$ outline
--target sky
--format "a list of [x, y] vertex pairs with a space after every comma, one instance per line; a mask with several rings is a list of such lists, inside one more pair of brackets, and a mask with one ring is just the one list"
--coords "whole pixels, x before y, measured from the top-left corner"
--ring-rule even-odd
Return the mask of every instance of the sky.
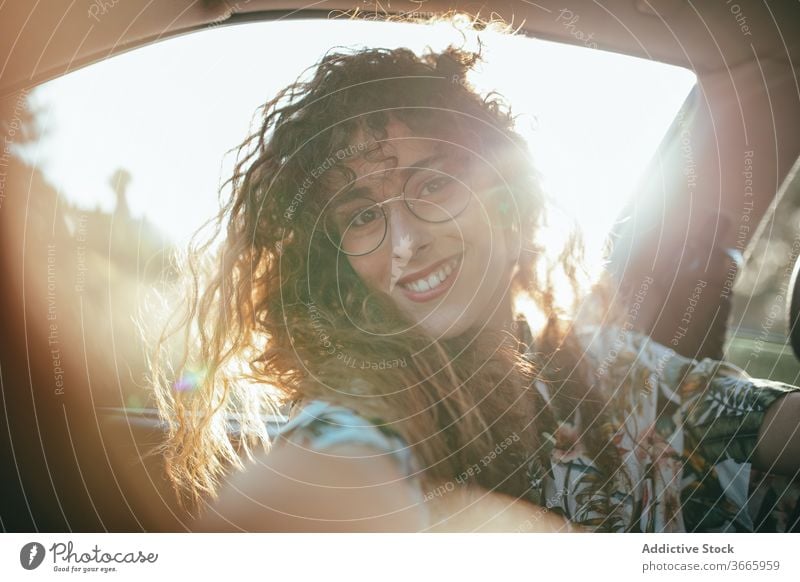
[[[126, 168], [132, 175], [127, 201], [134, 216], [145, 216], [178, 245], [218, 209], [218, 189], [232, 167], [230, 151], [246, 137], [256, 109], [334, 46], [405, 46], [419, 52], [425, 47], [438, 48], [459, 40], [451, 29], [365, 21], [293, 20], [216, 27], [170, 39], [105, 60], [42, 85], [31, 96], [44, 137], [21, 152], [28, 162], [36, 164], [67, 200], [83, 208], [112, 211], [116, 202], [109, 178], [117, 168]], [[548, 192], [585, 227], [588, 245], [599, 246], [695, 81], [694, 74], [682, 68], [579, 46], [570, 46], [522, 37], [489, 37], [485, 62], [475, 82], [481, 90], [498, 90], [511, 104], [521, 133], [528, 139]]]

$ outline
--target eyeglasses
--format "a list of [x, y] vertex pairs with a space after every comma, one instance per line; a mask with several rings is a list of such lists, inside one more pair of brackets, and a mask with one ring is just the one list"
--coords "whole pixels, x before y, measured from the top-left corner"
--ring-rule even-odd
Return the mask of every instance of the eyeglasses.
[[367, 196], [349, 196], [329, 209], [323, 219], [324, 229], [331, 242], [344, 254], [350, 256], [362, 256], [377, 250], [385, 240], [388, 229], [388, 217], [385, 207], [392, 202], [402, 200], [406, 207], [416, 218], [429, 223], [443, 223], [454, 219], [466, 209], [472, 196], [469, 184], [470, 156], [463, 155], [449, 158], [438, 168], [422, 168], [415, 170], [406, 182], [401, 194], [379, 202], [375, 201]]

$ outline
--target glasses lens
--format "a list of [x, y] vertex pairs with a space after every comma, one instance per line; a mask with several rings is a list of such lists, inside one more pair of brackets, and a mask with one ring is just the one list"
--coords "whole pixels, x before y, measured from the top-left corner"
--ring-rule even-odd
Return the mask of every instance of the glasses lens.
[[471, 198], [468, 173], [470, 168], [469, 156], [460, 155], [446, 158], [438, 168], [423, 168], [415, 172], [408, 181], [404, 190], [406, 202], [410, 210], [419, 218], [428, 222], [443, 222], [454, 219], [467, 207]]
[[356, 197], [336, 205], [326, 213], [325, 222], [325, 230], [332, 242], [344, 253], [350, 255], [362, 255], [373, 251], [382, 243], [386, 232], [386, 219], [383, 210], [370, 198]]

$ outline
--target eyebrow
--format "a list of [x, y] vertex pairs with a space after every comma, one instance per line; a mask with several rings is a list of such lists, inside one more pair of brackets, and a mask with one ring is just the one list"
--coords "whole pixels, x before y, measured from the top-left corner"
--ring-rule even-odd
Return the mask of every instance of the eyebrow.
[[[403, 184], [407, 183], [414, 173], [430, 168], [431, 164], [449, 156], [450, 152], [445, 151], [434, 154], [416, 162], [411, 165], [400, 170], [392, 169], [386, 170], [387, 173], [392, 172], [399, 171], [403, 177]], [[368, 186], [359, 186], [347, 190], [337, 195], [334, 207], [347, 202], [354, 198], [366, 196], [367, 197], [374, 193], [373, 189]]]

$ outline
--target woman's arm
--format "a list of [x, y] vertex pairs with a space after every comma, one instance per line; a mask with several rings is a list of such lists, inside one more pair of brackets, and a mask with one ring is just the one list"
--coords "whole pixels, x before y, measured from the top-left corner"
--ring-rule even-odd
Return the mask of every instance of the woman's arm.
[[759, 436], [754, 455], [753, 464], [758, 470], [794, 477], [800, 476], [800, 392], [790, 392], [772, 403], [766, 411], [763, 422], [759, 431]]
[[194, 531], [324, 532], [347, 531], [417, 531], [423, 527], [422, 513], [409, 482], [402, 477], [391, 461], [368, 446], [356, 444], [343, 444], [326, 449], [324, 453], [294, 445], [281, 445], [261, 455], [243, 471], [235, 474], [221, 487], [219, 498], [209, 506], [205, 515], [195, 523]]
[[342, 444], [326, 449], [325, 454], [296, 446], [276, 446], [270, 453], [261, 455], [243, 471], [235, 474], [222, 486], [218, 500], [209, 506], [205, 515], [194, 523], [193, 531], [327, 532], [380, 531], [403, 532], [432, 531], [468, 532], [477, 531], [531, 532], [552, 531], [574, 531], [559, 517], [533, 504], [476, 488], [466, 491], [457, 489], [443, 497], [427, 502], [422, 501], [412, 481], [404, 477], [389, 457], [376, 453], [377, 449], [361, 444]]
[[436, 505], [431, 508], [431, 525], [428, 531], [437, 532], [500, 532], [523, 533], [556, 533], [579, 532], [584, 530], [545, 508], [533, 504], [529, 502], [474, 487], [469, 489], [457, 489], [436, 501]]

